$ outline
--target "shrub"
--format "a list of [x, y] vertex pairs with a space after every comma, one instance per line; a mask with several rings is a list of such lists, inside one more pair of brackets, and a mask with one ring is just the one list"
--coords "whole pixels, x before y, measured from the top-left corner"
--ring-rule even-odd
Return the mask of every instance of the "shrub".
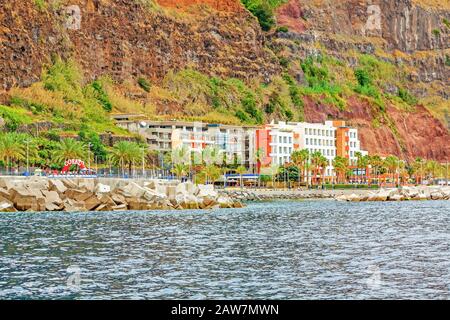
[[47, 9], [47, 5], [46, 0], [34, 0], [34, 3], [38, 10], [41, 11], [45, 11]]
[[102, 84], [100, 81], [96, 80], [91, 85], [94, 90], [97, 99], [102, 106], [105, 111], [110, 112], [112, 111], [112, 105], [105, 90], [104, 89]]
[[438, 29], [433, 29], [432, 32], [435, 37], [439, 37], [440, 35], [440, 30]]
[[284, 26], [281, 26], [277, 28], [277, 32], [285, 33], [289, 32], [289, 31], [288, 27]]
[[257, 123], [262, 123], [263, 121], [262, 115], [260, 110], [257, 108], [256, 99], [253, 93], [249, 92], [247, 92], [244, 97], [241, 101], [242, 105], [244, 108], [245, 112], [249, 114]]
[[399, 88], [398, 95], [404, 102], [412, 106], [417, 104], [418, 100], [406, 89], [402, 88]]
[[263, 31], [268, 31], [275, 25], [275, 21], [273, 8], [270, 3], [266, 0], [242, 0], [242, 2], [245, 6], [258, 20], [261, 27]]
[[369, 73], [366, 69], [358, 68], [360, 69], [355, 70], [354, 74], [360, 86], [367, 86], [372, 85], [372, 79]]
[[150, 82], [145, 78], [143, 77], [139, 77], [137, 81], [139, 86], [145, 91], [148, 92], [150, 92], [151, 86]]
[[450, 28], [450, 21], [448, 19], [444, 18], [443, 21], [443, 23], [447, 26], [445, 27]]
[[289, 64], [289, 60], [285, 57], [280, 57], [279, 60], [280, 65], [284, 68], [288, 68]]
[[0, 115], [5, 121], [5, 127], [6, 127], [8, 131], [16, 131], [20, 125], [29, 123], [31, 122], [31, 118], [27, 115], [23, 109], [18, 109], [11, 107], [0, 105]]
[[243, 122], [249, 122], [249, 119], [246, 113], [241, 110], [237, 110], [235, 114], [236, 117]]

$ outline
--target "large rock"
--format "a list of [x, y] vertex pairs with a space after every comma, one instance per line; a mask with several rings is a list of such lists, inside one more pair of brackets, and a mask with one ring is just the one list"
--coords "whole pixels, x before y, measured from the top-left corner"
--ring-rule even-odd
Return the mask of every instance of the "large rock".
[[217, 199], [218, 196], [218, 192], [215, 190], [213, 185], [198, 185], [198, 191], [196, 195], [197, 197], [202, 198]]
[[101, 184], [103, 183], [98, 183], [95, 187], [95, 193], [100, 194], [110, 193], [111, 191], [111, 187], [109, 185]]
[[405, 200], [405, 199], [404, 195], [403, 195], [399, 193], [396, 193], [389, 196], [388, 200], [391, 201], [401, 201]]
[[11, 201], [11, 195], [9, 191], [5, 189], [1, 188], [0, 189], [0, 201], [2, 201], [6, 200]]
[[117, 204], [115, 205], [125, 205], [127, 204], [126, 199], [123, 195], [114, 193], [114, 194], [111, 195], [111, 199]]
[[34, 211], [45, 211], [45, 199], [40, 191], [32, 190], [25, 187], [15, 187], [10, 190], [11, 200], [14, 204], [17, 209], [21, 211], [25, 211], [29, 210]]
[[88, 191], [93, 193], [95, 190], [95, 183], [94, 179], [90, 178], [84, 178], [79, 180], [78, 186], [80, 189], [84, 189]]
[[129, 197], [140, 198], [144, 195], [146, 191], [144, 188], [133, 182], [130, 182], [130, 183], [120, 189], [120, 190], [123, 194], [125, 197]]
[[63, 208], [63, 202], [59, 195], [59, 193], [55, 191], [51, 191], [43, 190], [42, 193], [44, 195], [45, 199], [45, 207], [46, 211], [55, 211], [62, 210]]
[[102, 204], [103, 204], [101, 200], [96, 196], [98, 195], [93, 194], [87, 199], [83, 201], [84, 205], [85, 208], [89, 211], [94, 210]]
[[68, 212], [82, 212], [87, 211], [86, 207], [85, 207], [84, 203], [82, 203], [75, 201], [71, 199], [65, 199], [64, 202], [64, 210]]
[[40, 191], [49, 189], [49, 182], [48, 178], [42, 177], [32, 177], [28, 179], [30, 180], [26, 180], [25, 184], [28, 189], [33, 190]]
[[70, 199], [80, 202], [80, 201], [84, 201], [93, 195], [94, 193], [90, 191], [82, 189], [68, 189], [65, 193], [66, 196]]
[[49, 190], [58, 192], [60, 196], [64, 195], [65, 191], [66, 193], [67, 188], [62, 181], [61, 181], [57, 179], [53, 179], [49, 181]]
[[145, 188], [151, 189], [155, 191], [160, 194], [166, 194], [167, 192], [167, 186], [163, 184], [160, 181], [156, 180], [151, 180], [144, 183], [144, 185]]
[[177, 194], [182, 193], [186, 193], [190, 194], [195, 195], [197, 194], [199, 190], [198, 186], [195, 185], [191, 182], [186, 182], [182, 183], [179, 183], [176, 187], [176, 192]]
[[229, 196], [221, 195], [220, 195], [217, 200], [217, 202], [220, 206], [222, 208], [232, 208], [234, 206], [234, 202], [233, 201]]
[[0, 201], [0, 212], [16, 212], [17, 210], [14, 206], [12, 202], [6, 201]]

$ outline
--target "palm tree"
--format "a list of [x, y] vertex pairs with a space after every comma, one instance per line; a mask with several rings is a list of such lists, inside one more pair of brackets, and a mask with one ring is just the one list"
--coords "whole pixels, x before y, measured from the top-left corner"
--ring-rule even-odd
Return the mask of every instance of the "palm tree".
[[183, 176], [184, 176], [188, 173], [187, 172], [188, 169], [186, 165], [179, 163], [177, 164], [175, 164], [171, 171], [176, 175], [179, 180], [181, 180]]
[[255, 154], [255, 159], [257, 163], [258, 182], [258, 187], [260, 187], [261, 182], [260, 184], [261, 178], [260, 180], [261, 172], [261, 167], [264, 156], [264, 152], [263, 148], [258, 148], [258, 149]]
[[185, 145], [183, 145], [179, 147], [172, 151], [172, 162], [174, 166], [173, 170], [175, 169], [176, 171], [180, 169], [180, 168], [176, 169], [174, 168], [178, 165], [183, 165], [183, 167], [184, 171], [188, 171], [184, 174], [190, 175], [191, 171], [191, 167], [192, 163], [191, 158], [191, 151], [189, 147]]
[[8, 133], [0, 135], [0, 157], [6, 164], [6, 168], [8, 173], [10, 173], [10, 162], [14, 162], [15, 160], [19, 161], [25, 158], [25, 147], [22, 140], [20, 142], [19, 136], [15, 133]]
[[239, 166], [236, 170], [236, 171], [240, 176], [240, 186], [242, 190], [243, 187], [243, 175], [246, 171], [246, 168], [243, 166]]
[[264, 155], [264, 151], [263, 148], [258, 148], [258, 149], [255, 154], [255, 159], [257, 163], [257, 171], [258, 175], [260, 175], [262, 162], [263, 160]]
[[333, 165], [338, 176], [338, 183], [346, 183], [346, 173], [348, 172], [349, 168], [349, 162], [347, 158], [339, 156], [336, 156], [333, 161]]
[[315, 181], [317, 182], [319, 173], [321, 174], [321, 179], [323, 184], [324, 178], [324, 173], [328, 163], [327, 159], [323, 156], [321, 152], [317, 151], [311, 155], [311, 160], [313, 175]]
[[206, 148], [202, 150], [202, 154], [203, 162], [208, 166], [214, 164], [220, 164], [223, 159], [223, 156], [221, 160], [221, 150], [216, 146], [207, 146]]
[[58, 163], [62, 163], [70, 159], [85, 159], [86, 157], [85, 147], [83, 143], [76, 140], [72, 138], [66, 138], [59, 143], [57, 148], [54, 152], [53, 157], [53, 161]]
[[427, 175], [433, 179], [438, 177], [440, 173], [441, 167], [439, 163], [437, 161], [433, 160], [428, 160], [430, 161], [427, 161], [425, 166], [427, 174]]
[[385, 158], [387, 159], [384, 160], [384, 164], [386, 167], [388, 171], [388, 172], [392, 174], [392, 180], [395, 181], [395, 175], [399, 167], [399, 161], [398, 157], [391, 155]]
[[203, 168], [202, 173], [205, 177], [205, 183], [208, 184], [211, 182], [214, 183], [219, 177], [220, 179], [221, 172], [220, 168], [213, 164], [209, 165], [208, 165]]
[[298, 179], [299, 185], [303, 179], [304, 181], [304, 174], [307, 166], [307, 162], [309, 157], [309, 150], [307, 149], [303, 149], [301, 150], [297, 150], [292, 153], [291, 158], [292, 162], [297, 166], [299, 172], [298, 173]]
[[372, 167], [373, 172], [375, 172], [375, 176], [377, 179], [378, 182], [378, 178], [382, 171], [383, 167], [383, 161], [379, 155], [374, 155], [369, 157], [369, 163]]
[[414, 174], [416, 182], [416, 184], [422, 184], [424, 174], [425, 174], [424, 162], [422, 158], [419, 157], [415, 159], [415, 160], [411, 167], [412, 167], [412, 173]]
[[129, 174], [130, 176], [132, 172], [132, 166], [135, 162], [139, 162], [141, 159], [141, 149], [137, 143], [126, 141], [120, 141], [115, 144], [112, 151], [111, 158], [112, 161], [121, 167], [123, 176], [124, 174], [124, 167], [128, 164]]
[[272, 180], [272, 188], [275, 189], [275, 180], [276, 176], [279, 171], [279, 165], [275, 164], [272, 164], [270, 167], [270, 173]]
[[358, 176], [359, 179], [359, 174], [360, 170], [365, 170], [366, 172], [366, 179], [367, 177], [367, 168], [369, 164], [370, 160], [370, 157], [367, 155], [363, 156], [361, 152], [355, 152], [355, 156], [357, 157], [357, 163], [356, 161]]

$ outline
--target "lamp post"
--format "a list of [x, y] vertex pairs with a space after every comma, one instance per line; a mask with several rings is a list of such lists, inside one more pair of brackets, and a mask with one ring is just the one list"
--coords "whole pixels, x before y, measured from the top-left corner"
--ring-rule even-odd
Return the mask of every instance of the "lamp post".
[[91, 166], [90, 163], [90, 152], [91, 144], [89, 141], [88, 146], [88, 165], [89, 171]]
[[27, 175], [29, 175], [29, 143], [31, 142], [30, 140], [26, 140], [25, 142], [27, 146], [27, 153], [26, 151], [27, 159]]
[[143, 146], [142, 151], [142, 178], [145, 179], [145, 149]]

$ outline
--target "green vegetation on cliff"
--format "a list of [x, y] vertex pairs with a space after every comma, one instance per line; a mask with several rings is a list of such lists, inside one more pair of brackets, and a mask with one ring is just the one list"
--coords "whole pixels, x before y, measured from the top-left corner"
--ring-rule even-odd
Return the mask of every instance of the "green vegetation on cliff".
[[282, 4], [287, 2], [287, 0], [240, 0], [243, 4], [258, 20], [262, 30], [267, 31], [272, 30], [270, 29], [276, 25], [276, 19], [274, 15], [274, 10]]

